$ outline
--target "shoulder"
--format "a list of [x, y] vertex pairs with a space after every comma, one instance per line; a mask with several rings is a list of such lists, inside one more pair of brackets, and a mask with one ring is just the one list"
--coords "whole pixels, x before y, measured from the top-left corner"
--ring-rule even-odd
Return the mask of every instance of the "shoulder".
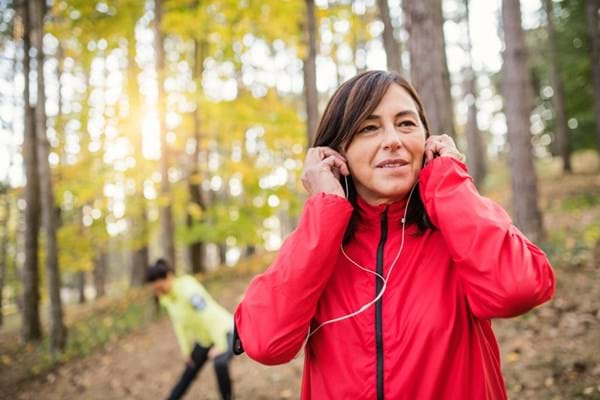
[[182, 275], [175, 278], [175, 280], [176, 284], [181, 287], [183, 288], [192, 287], [199, 287], [201, 286], [197, 279], [190, 275]]

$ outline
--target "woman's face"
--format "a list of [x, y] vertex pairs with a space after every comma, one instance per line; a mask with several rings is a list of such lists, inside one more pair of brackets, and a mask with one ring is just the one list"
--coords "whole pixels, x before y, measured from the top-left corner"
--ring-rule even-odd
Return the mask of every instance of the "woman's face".
[[393, 83], [388, 89], [381, 101], [373, 112], [360, 126], [346, 150], [345, 155], [358, 194], [367, 202], [373, 205], [386, 204], [403, 199], [408, 195], [416, 181], [423, 162], [426, 133], [422, 122], [419, 117], [417, 106], [407, 91], [400, 86]]

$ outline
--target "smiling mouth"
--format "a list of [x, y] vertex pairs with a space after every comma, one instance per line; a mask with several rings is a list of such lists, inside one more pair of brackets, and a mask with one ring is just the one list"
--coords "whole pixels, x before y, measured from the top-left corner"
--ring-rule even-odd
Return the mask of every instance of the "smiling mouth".
[[398, 168], [406, 165], [408, 164], [399, 163], [395, 163], [393, 164], [387, 164], [383, 166], [377, 167], [380, 168], [388, 169], [391, 168]]
[[409, 164], [409, 163], [403, 160], [388, 160], [390, 161], [385, 161], [381, 163], [376, 166], [378, 168], [391, 169], [395, 168], [399, 168]]

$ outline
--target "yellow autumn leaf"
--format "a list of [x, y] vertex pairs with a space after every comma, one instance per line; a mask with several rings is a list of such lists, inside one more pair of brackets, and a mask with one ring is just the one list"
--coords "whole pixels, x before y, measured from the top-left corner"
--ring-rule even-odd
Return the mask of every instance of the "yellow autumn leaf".
[[188, 204], [186, 208], [187, 212], [193, 219], [198, 220], [202, 217], [203, 213], [203, 211], [201, 207], [197, 204], [192, 202], [188, 203]]
[[515, 352], [512, 352], [508, 354], [506, 358], [508, 363], [514, 363], [518, 361], [519, 361], [520, 357], [519, 353]]

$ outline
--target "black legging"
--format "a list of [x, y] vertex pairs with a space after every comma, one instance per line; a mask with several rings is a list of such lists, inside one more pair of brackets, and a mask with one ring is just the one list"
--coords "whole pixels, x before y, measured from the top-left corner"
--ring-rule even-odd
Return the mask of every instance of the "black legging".
[[[207, 360], [210, 348], [208, 348], [195, 344], [191, 357], [193, 362], [193, 366], [187, 365], [182, 374], [179, 381], [173, 389], [168, 399], [173, 400], [180, 399], [185, 393]], [[227, 336], [229, 345], [227, 352], [215, 357], [213, 364], [218, 383], [220, 393], [223, 400], [232, 400], [232, 387], [228, 365], [233, 355], [231, 347], [232, 338], [229, 333]]]

